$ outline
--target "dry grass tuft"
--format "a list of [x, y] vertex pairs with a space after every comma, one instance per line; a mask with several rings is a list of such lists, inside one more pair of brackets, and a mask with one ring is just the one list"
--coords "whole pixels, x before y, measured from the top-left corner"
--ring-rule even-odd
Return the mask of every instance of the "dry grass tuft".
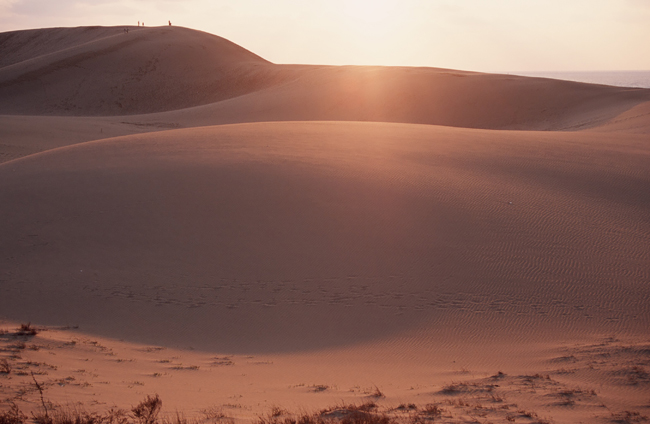
[[153, 396], [147, 396], [146, 399], [141, 402], [131, 410], [133, 416], [138, 424], [152, 424], [156, 423], [158, 415], [162, 407], [162, 401], [157, 394]]
[[649, 418], [640, 414], [639, 412], [633, 411], [625, 411], [620, 413], [612, 415], [612, 419], [614, 423], [624, 424], [628, 424], [649, 422]]
[[0, 359], [0, 374], [10, 374], [11, 370], [11, 367], [7, 360], [3, 358], [4, 359]]
[[12, 404], [11, 408], [7, 411], [3, 413], [0, 413], [0, 424], [23, 424], [27, 421], [27, 416], [22, 413], [19, 409], [16, 404]]
[[24, 336], [34, 336], [38, 334], [38, 330], [35, 327], [31, 326], [31, 322], [26, 324], [21, 324], [19, 328], [16, 332], [15, 334], [17, 335]]
[[433, 404], [427, 404], [421, 412], [423, 414], [429, 416], [437, 416], [441, 415], [445, 411], [437, 405]]
[[371, 397], [378, 398], [384, 398], [385, 396], [383, 392], [376, 386], [375, 385], [375, 389], [370, 395]]

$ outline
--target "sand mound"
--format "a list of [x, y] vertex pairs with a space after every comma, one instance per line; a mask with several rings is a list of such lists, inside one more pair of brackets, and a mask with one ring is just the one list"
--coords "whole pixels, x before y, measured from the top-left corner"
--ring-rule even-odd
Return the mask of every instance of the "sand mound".
[[0, 165], [2, 278], [0, 308], [9, 317], [47, 324], [82, 324], [85, 331], [160, 344], [179, 344], [221, 351], [268, 351], [305, 350], [390, 338], [415, 330], [452, 344], [466, 340], [532, 338], [620, 331], [630, 333], [647, 332], [650, 270], [649, 182], [646, 136], [576, 133], [498, 132], [398, 124], [356, 123], [266, 123], [191, 129], [125, 137], [61, 148]]
[[[178, 27], [146, 28], [130, 28], [128, 35], [121, 27], [90, 30], [83, 28], [67, 29], [61, 34], [55, 30], [44, 30], [44, 35], [30, 31], [11, 33], [0, 47], [0, 56], [8, 49], [13, 60], [24, 59], [0, 69], [0, 113], [21, 114], [78, 115], [116, 115], [169, 110], [213, 102], [247, 93], [276, 83], [283, 80], [269, 63], [250, 52], [222, 38], [201, 32]], [[41, 38], [46, 38], [51, 31], [59, 35], [52, 44], [46, 43], [48, 54], [42, 54]], [[25, 49], [15, 47], [22, 41]]]
[[185, 116], [201, 125], [261, 121], [330, 120], [414, 123], [490, 129], [576, 129], [594, 126], [609, 120], [642, 102], [650, 100], [650, 90], [617, 88], [554, 80], [503, 75], [493, 75], [429, 68], [302, 66], [271, 64], [250, 52], [221, 38], [194, 30], [174, 27], [150, 28], [131, 28], [127, 35], [122, 28], [93, 28], [33, 30], [2, 34], [0, 38], [0, 57], [5, 57], [0, 68], [0, 114], [56, 115], [111, 115], [140, 114], [203, 106], [186, 112]]
[[412, 123], [490, 129], [547, 130], [576, 130], [600, 125], [640, 103], [650, 99], [650, 90], [614, 88], [547, 79], [485, 74], [427, 68], [357, 67], [306, 67], [300, 71], [300, 78], [284, 84], [218, 103], [162, 115], [159, 119], [175, 119], [195, 125], [269, 121], [366, 121]]

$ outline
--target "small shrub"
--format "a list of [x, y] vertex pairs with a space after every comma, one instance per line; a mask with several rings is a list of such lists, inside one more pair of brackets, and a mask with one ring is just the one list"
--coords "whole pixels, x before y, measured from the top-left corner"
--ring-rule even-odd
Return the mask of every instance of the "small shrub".
[[444, 394], [455, 394], [461, 391], [460, 386], [455, 384], [451, 384], [444, 386], [441, 391]]
[[38, 330], [34, 327], [31, 326], [31, 322], [27, 324], [21, 324], [19, 328], [16, 333], [17, 335], [30, 336], [34, 336], [38, 334]]
[[136, 406], [132, 408], [131, 412], [136, 421], [140, 424], [154, 424], [160, 411], [162, 407], [162, 401], [157, 394], [153, 396], [147, 396], [146, 399]]
[[423, 414], [431, 416], [436, 416], [440, 415], [444, 412], [443, 411], [438, 405], [432, 404], [427, 404], [422, 411]]
[[8, 374], [11, 372], [11, 368], [7, 360], [3, 358], [4, 359], [0, 359], [0, 373], [3, 374]]
[[271, 409], [270, 416], [275, 418], [283, 415], [287, 412], [282, 409], [276, 406], [275, 406]]
[[27, 418], [18, 408], [16, 404], [12, 404], [11, 408], [7, 411], [3, 413], [0, 413], [0, 424], [23, 424], [26, 422]]
[[201, 411], [203, 414], [205, 419], [203, 420], [213, 423], [218, 423], [228, 418], [226, 414], [224, 413], [222, 409], [218, 408], [208, 408], [210, 409], [205, 409]]
[[357, 406], [352, 404], [347, 406], [348, 407], [344, 408], [352, 411], [361, 411], [368, 412], [377, 407], [377, 405], [374, 401], [369, 401]]
[[384, 393], [376, 386], [375, 385], [375, 389], [370, 395], [371, 397], [380, 398], [381, 398], [385, 397]]
[[43, 413], [32, 413], [32, 421], [36, 424], [54, 424], [54, 422], [52, 418], [47, 415], [49, 414]]
[[67, 410], [58, 410], [52, 413], [50, 420], [51, 423], [56, 424], [103, 424], [104, 420], [103, 417], [96, 413], [91, 413], [81, 410], [65, 409]]
[[104, 417], [105, 424], [128, 424], [128, 420], [127, 411], [120, 409], [110, 408]]

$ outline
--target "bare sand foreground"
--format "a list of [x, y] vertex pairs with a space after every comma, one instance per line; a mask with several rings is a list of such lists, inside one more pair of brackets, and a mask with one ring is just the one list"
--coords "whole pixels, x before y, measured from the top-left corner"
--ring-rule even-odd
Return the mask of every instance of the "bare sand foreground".
[[[319, 415], [325, 419], [344, 418], [352, 405], [375, 404], [367, 411], [410, 422], [645, 422], [650, 409], [650, 90], [616, 88], [541, 79], [424, 68], [336, 67], [273, 64], [221, 38], [184, 28], [94, 28], [27, 30], [0, 35], [0, 323], [0, 409], [6, 411], [14, 402], [26, 412], [43, 409], [34, 379], [42, 385], [47, 402], [100, 411], [131, 406], [156, 392], [163, 400], [163, 415], [178, 412], [210, 421], [249, 422], [274, 410], [279, 420], [340, 405]], [[28, 321], [39, 330], [35, 336], [15, 329]]]

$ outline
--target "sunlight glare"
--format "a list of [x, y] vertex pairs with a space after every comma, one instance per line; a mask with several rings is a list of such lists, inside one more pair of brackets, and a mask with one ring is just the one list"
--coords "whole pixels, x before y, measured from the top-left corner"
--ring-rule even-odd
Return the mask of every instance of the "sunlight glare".
[[385, 25], [389, 20], [396, 7], [396, 3], [392, 0], [351, 0], [345, 2], [344, 11], [347, 17], [358, 24], [368, 28], [370, 28], [375, 25]]

